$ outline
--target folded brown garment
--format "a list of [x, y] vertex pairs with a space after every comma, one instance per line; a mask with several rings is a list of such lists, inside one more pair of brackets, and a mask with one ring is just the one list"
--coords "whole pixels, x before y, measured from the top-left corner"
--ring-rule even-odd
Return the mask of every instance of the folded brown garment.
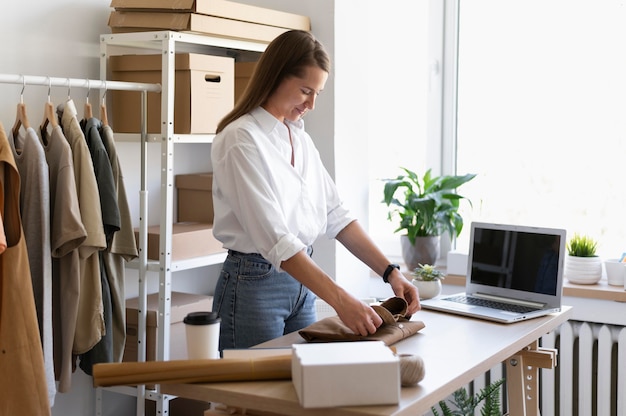
[[298, 332], [307, 342], [359, 341], [364, 341], [368, 340], [383, 341], [385, 345], [389, 346], [403, 339], [415, 334], [426, 326], [422, 321], [410, 321], [410, 315], [406, 314], [408, 306], [406, 301], [399, 297], [392, 297], [383, 302], [379, 305], [374, 305], [373, 308], [379, 315], [383, 319], [383, 323], [374, 334], [363, 336], [354, 333], [342, 322], [338, 316], [328, 317], [314, 323]]

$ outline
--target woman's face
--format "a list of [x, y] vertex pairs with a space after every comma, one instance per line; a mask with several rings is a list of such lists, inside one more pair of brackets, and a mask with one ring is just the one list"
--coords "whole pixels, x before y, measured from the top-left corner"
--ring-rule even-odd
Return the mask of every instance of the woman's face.
[[303, 117], [306, 112], [314, 109], [317, 96], [323, 89], [328, 77], [328, 73], [316, 66], [310, 66], [305, 68], [302, 78], [293, 76], [285, 78], [263, 106], [269, 112], [282, 122], [283, 120], [296, 121]]

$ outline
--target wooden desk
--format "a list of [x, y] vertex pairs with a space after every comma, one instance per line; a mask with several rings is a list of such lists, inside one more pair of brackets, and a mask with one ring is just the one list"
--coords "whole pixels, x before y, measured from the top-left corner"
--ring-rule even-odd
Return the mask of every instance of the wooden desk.
[[[500, 363], [506, 361], [550, 331], [569, 319], [571, 307], [564, 307], [563, 311], [549, 316], [507, 325], [494, 323], [431, 311], [421, 311], [413, 317], [423, 321], [426, 326], [421, 332], [394, 345], [399, 353], [416, 354], [423, 358], [426, 368], [425, 378], [416, 387], [403, 387], [401, 393], [401, 402], [397, 405], [348, 407], [325, 409], [302, 409], [291, 381], [245, 382], [199, 384], [173, 384], [160, 386], [162, 393], [194, 399], [221, 403], [231, 406], [283, 415], [347, 415], [421, 415], [427, 413], [432, 406]], [[297, 332], [263, 344], [264, 347], [282, 347], [304, 342]], [[359, 382], [381, 382], [376, 380], [360, 380]], [[530, 411], [522, 414], [534, 414]]]

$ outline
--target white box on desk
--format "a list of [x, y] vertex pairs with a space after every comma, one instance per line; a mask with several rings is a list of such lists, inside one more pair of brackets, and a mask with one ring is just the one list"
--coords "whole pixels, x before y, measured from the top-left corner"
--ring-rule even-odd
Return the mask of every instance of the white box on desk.
[[467, 274], [468, 258], [468, 254], [457, 251], [451, 250], [447, 255], [447, 274], [454, 275], [459, 275], [464, 276]]
[[399, 359], [382, 341], [358, 341], [356, 342], [342, 342], [299, 344], [293, 344], [292, 371], [292, 379], [300, 404], [305, 408], [315, 408], [360, 405], [398, 404], [400, 396], [400, 374]]

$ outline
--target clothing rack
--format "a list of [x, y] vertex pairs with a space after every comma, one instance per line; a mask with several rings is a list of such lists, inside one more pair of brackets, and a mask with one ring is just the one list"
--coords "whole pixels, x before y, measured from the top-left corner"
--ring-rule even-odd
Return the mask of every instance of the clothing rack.
[[36, 76], [16, 74], [0, 74], [0, 83], [8, 84], [35, 85], [54, 87], [80, 88], [95, 89], [114, 90], [136, 91], [143, 92], [161, 92], [161, 84], [99, 80], [54, 77], [42, 76]]
[[[84, 79], [0, 73], [0, 84], [13, 84], [22, 85], [22, 95], [26, 85], [47, 86], [49, 96], [51, 87], [68, 87], [68, 99], [70, 95], [71, 88], [85, 88], [89, 91], [93, 89], [104, 90], [102, 94], [103, 105], [107, 90], [136, 91], [141, 93], [141, 124], [140, 131], [141, 153], [141, 167], [139, 227], [139, 247], [147, 247], [147, 233], [148, 201], [147, 176], [147, 92], [154, 92], [161, 93], [161, 84], [117, 81]], [[138, 328], [146, 328], [147, 310], [147, 289], [146, 285], [147, 265], [147, 250], [139, 250], [139, 305]], [[146, 330], [138, 331], [138, 361], [146, 361]], [[138, 398], [138, 414], [143, 413], [143, 405], [145, 394], [145, 385], [139, 385], [135, 394]], [[96, 390], [96, 401], [102, 401], [101, 387]]]

